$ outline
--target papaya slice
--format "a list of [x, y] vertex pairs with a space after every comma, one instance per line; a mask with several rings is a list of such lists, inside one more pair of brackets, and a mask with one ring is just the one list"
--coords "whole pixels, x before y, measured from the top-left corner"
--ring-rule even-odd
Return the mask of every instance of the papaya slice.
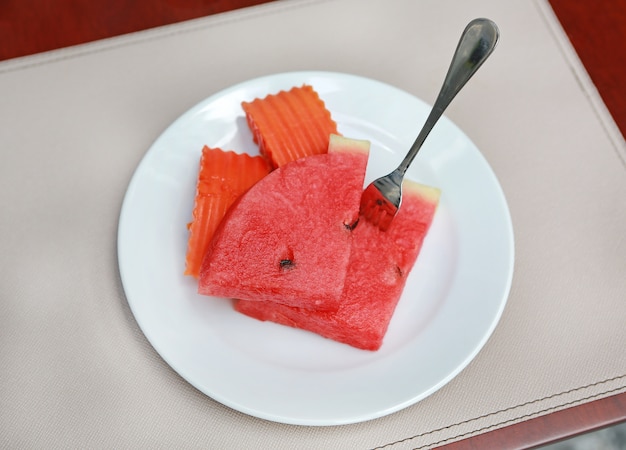
[[337, 125], [316, 91], [309, 85], [297, 87], [248, 102], [242, 103], [248, 125], [253, 135], [254, 142], [258, 145], [260, 153], [268, 158], [274, 168], [282, 166], [291, 161], [310, 155], [326, 153], [328, 148], [330, 134], [337, 134]]

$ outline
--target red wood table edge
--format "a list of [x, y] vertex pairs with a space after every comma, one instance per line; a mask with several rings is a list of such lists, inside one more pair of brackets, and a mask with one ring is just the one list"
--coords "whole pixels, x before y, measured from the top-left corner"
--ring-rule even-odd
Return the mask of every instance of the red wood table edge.
[[610, 0], [596, 0], [592, 2], [574, 2], [570, 0], [548, 0], [551, 6], [579, 57], [621, 132], [622, 137], [626, 136], [626, 92], [624, 80], [626, 76], [626, 66], [624, 62], [626, 58], [626, 2]]
[[571, 438], [576, 436], [621, 423], [626, 423], [626, 392], [625, 392], [534, 418], [498, 429], [480, 434], [448, 444], [442, 443], [438, 450], [470, 450], [497, 449], [501, 450], [514, 449], [530, 449]]
[[[215, 0], [210, 3], [191, 0], [157, 0], [149, 1], [119, 0], [84, 2], [79, 6], [71, 0], [36, 0], [28, 2], [0, 2], [0, 61], [141, 30], [269, 2], [273, 0]], [[611, 0], [598, 0], [594, 2], [572, 2], [568, 0], [548, 0], [623, 135], [626, 135], [626, 98], [624, 84], [620, 78], [621, 62], [626, 60], [626, 2], [615, 2]], [[442, 447], [448, 450], [498, 448], [532, 448], [618, 423], [626, 421], [626, 392], [531, 419], [526, 421], [474, 436]]]

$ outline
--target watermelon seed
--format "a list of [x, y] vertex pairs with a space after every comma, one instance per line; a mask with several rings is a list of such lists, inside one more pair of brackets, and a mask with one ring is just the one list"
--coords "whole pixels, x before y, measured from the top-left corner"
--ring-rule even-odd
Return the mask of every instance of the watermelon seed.
[[355, 229], [359, 222], [359, 218], [357, 218], [354, 222], [350, 224], [346, 223], [344, 223], [345, 228], [351, 231]]
[[287, 270], [295, 267], [295, 262], [290, 259], [282, 259], [279, 264], [281, 269]]
[[400, 278], [401, 276], [401, 279], [404, 275], [404, 273], [402, 269], [402, 268], [397, 265], [396, 266], [396, 270]]

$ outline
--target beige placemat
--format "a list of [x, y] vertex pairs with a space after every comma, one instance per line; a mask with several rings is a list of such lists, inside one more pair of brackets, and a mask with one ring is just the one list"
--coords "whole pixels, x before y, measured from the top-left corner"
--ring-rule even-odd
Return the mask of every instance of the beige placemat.
[[[320, 1], [295, 0], [279, 2], [0, 64], [0, 448], [427, 448], [626, 390], [626, 146], [544, 0], [350, 0]], [[487, 16], [498, 22], [503, 36], [495, 54], [447, 114], [474, 140], [494, 169], [508, 198], [516, 234], [516, 270], [510, 299], [499, 326], [481, 353], [457, 378], [426, 400], [393, 415], [361, 424], [315, 428], [272, 423], [236, 412], [197, 392], [163, 362], [147, 342], [131, 314], [120, 283], [116, 255], [117, 218], [125, 190], [138, 161], [162, 130], [194, 103], [234, 83], [270, 73], [310, 69], [352, 73], [385, 81], [432, 102], [461, 29], [471, 18]]]

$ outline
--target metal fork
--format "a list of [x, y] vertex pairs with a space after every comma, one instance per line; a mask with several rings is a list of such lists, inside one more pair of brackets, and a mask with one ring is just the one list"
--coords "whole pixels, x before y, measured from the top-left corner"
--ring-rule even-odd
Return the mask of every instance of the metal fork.
[[452, 100], [493, 51], [499, 38], [499, 31], [495, 23], [488, 19], [480, 18], [470, 22], [463, 31], [441, 89], [430, 113], [423, 127], [409, 151], [398, 167], [391, 173], [372, 182], [364, 191], [361, 198], [360, 214], [382, 230], [387, 230], [400, 207], [402, 195], [402, 181], [406, 171], [420, 149], [430, 132]]

